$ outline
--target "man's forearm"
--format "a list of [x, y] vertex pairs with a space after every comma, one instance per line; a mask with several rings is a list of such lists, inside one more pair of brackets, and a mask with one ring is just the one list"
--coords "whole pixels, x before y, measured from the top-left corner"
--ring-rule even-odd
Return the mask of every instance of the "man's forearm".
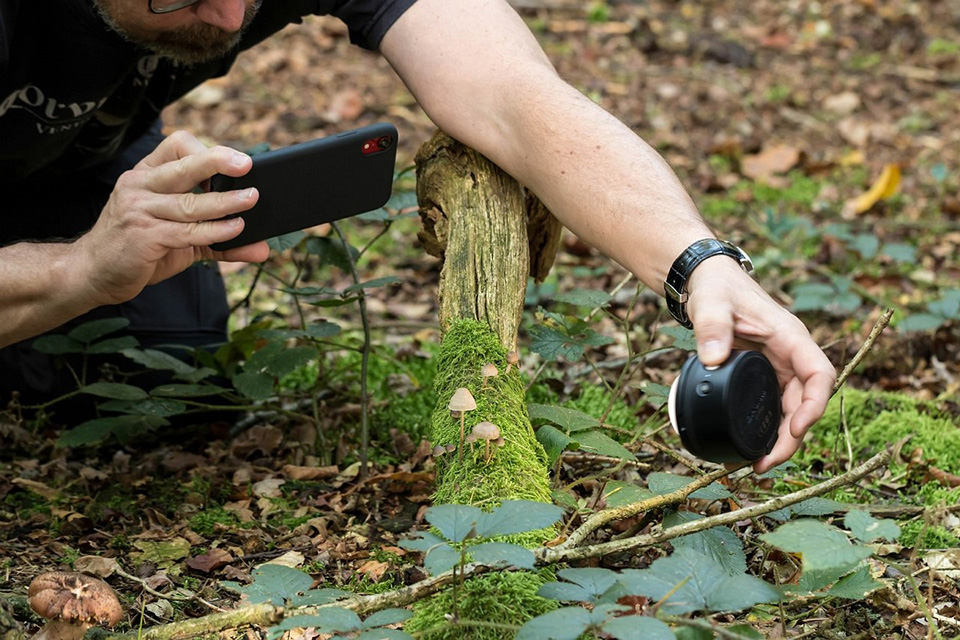
[[631, 130], [558, 77], [534, 38], [516, 13], [502, 0], [478, 0], [468, 3], [445, 0], [418, 0], [385, 36], [381, 48], [434, 121], [449, 134], [484, 154], [536, 193], [567, 227], [639, 276], [646, 284], [662, 292], [662, 282], [672, 261], [693, 241], [712, 235], [674, 173], [656, 152]]
[[78, 266], [73, 258], [72, 244], [64, 243], [21, 243], [0, 248], [0, 348], [54, 328], [94, 307], [91, 299], [84, 300], [83, 286], [78, 282]]

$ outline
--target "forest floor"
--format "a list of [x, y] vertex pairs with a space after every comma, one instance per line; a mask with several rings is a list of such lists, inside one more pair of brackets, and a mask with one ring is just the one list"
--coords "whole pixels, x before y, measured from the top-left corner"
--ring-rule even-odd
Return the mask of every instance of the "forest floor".
[[[960, 65], [960, 1], [856, 0], [837, 2], [746, 0], [579, 3], [558, 0], [523, 0], [515, 3], [561, 75], [658, 149], [678, 174], [713, 227], [753, 255], [761, 284], [800, 315], [839, 371], [850, 360], [885, 307], [897, 309], [893, 320], [847, 385], [856, 389], [903, 394], [960, 423]], [[397, 541], [420, 524], [431, 501], [434, 465], [425, 429], [432, 409], [431, 370], [438, 340], [436, 292], [440, 264], [417, 243], [415, 216], [393, 223], [358, 265], [364, 280], [395, 275], [398, 284], [368, 291], [367, 310], [378, 350], [370, 371], [373, 400], [369, 476], [359, 477], [359, 355], [333, 349], [302, 377], [322, 380], [323, 392], [277, 416], [212, 421], [200, 426], [168, 426], [130, 442], [67, 449], [53, 446], [62, 429], [77, 426], [52, 406], [39, 424], [13, 408], [0, 423], [0, 599], [16, 603], [33, 577], [47, 569], [76, 568], [108, 577], [128, 607], [127, 625], [149, 625], [203, 615], [237, 600], [221, 581], [249, 582], [254, 566], [271, 559], [310, 572], [318, 584], [367, 593], [384, 592], [425, 578], [424, 570]], [[317, 17], [290, 27], [241, 57], [230, 74], [202, 86], [165, 111], [167, 129], [186, 128], [210, 144], [278, 147], [386, 119], [399, 129], [398, 167], [407, 167], [434, 127], [383, 59], [353, 46], [339, 21]], [[957, 429], [924, 448], [907, 435], [894, 442], [896, 469], [866, 480], [848, 499], [886, 504], [911, 537], [886, 550], [921, 584], [911, 592], [890, 568], [878, 573], [898, 585], [853, 602], [812, 601], [748, 616], [767, 637], [934, 637], [927, 611], [933, 611], [940, 637], [960, 637], [960, 490]], [[525, 346], [524, 374], [537, 379], [531, 396], [598, 415], [611, 405], [610, 422], [628, 432], [661, 414], [644, 397], [645, 384], [670, 384], [684, 358], [682, 351], [643, 360], [612, 401], [590, 377], [601, 374], [611, 385], [624, 365], [626, 340], [661, 347], [658, 326], [669, 322], [661, 301], [647, 291], [635, 297], [636, 281], [619, 290], [625, 271], [568, 233], [549, 279], [530, 288], [520, 341], [556, 293], [580, 289], [614, 292], [609, 314], [596, 316], [591, 328], [615, 339], [589, 352], [596, 368], [577, 362], [545, 362]], [[332, 318], [355, 343], [361, 323], [355, 307], [309, 307], [295, 323], [298, 306], [254, 266], [224, 265], [238, 329], [266, 319], [291, 325]], [[815, 483], [878, 449], [858, 442], [839, 452], [817, 440], [775, 486], [758, 482], [747, 496]], [[683, 473], [685, 468], [656, 445], [679, 446], [667, 430], [642, 433], [635, 450], [656, 469]], [[297, 273], [298, 283], [342, 289], [352, 283], [350, 272], [326, 267], [315, 273]], [[409, 176], [399, 179], [391, 213], [408, 213], [415, 208]], [[581, 482], [572, 494], [586, 505], [600, 506], [605, 482]], [[355, 245], [376, 237], [376, 224], [347, 221], [342, 226]], [[272, 257], [267, 270], [290, 279], [291, 250]], [[857, 208], [851, 204], [883, 179], [891, 189]], [[204, 598], [164, 599], [143, 589], [199, 594]], [[564, 465], [557, 486], [575, 481], [583, 469]], [[922, 559], [934, 551], [943, 561], [935, 573]], [[33, 631], [39, 621], [20, 609], [14, 613]], [[625, 337], [618, 319], [629, 317], [635, 335]], [[309, 384], [287, 380], [292, 398]], [[254, 628], [230, 637], [263, 637]], [[764, 562], [751, 554], [752, 567], [767, 571]]]

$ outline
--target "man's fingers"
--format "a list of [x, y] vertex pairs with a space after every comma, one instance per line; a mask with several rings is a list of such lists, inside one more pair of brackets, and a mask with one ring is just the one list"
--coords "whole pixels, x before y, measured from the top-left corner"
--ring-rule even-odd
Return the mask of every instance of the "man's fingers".
[[698, 348], [698, 355], [702, 363], [707, 366], [721, 365], [728, 358], [732, 347], [734, 334], [734, 319], [730, 308], [725, 304], [718, 302], [711, 306], [711, 302], [707, 300], [706, 305], [702, 304], [695, 310], [691, 310], [691, 319], [694, 325]]
[[245, 175], [252, 166], [252, 159], [247, 155], [227, 147], [220, 146], [204, 150], [154, 167], [147, 176], [144, 187], [158, 193], [184, 193], [192, 190], [202, 183], [218, 173], [233, 177]]
[[235, 248], [221, 252], [210, 251], [208, 256], [212, 259], [237, 262], [263, 262], [267, 260], [270, 250], [268, 244], [264, 241]]
[[158, 219], [173, 222], [190, 223], [215, 220], [233, 214], [246, 212], [258, 202], [259, 194], [255, 188], [222, 192], [163, 194], [151, 194], [140, 205], [142, 209]]
[[183, 130], [175, 132], [168, 136], [149, 154], [138, 163], [137, 168], [154, 168], [207, 150], [206, 146], [195, 137]]

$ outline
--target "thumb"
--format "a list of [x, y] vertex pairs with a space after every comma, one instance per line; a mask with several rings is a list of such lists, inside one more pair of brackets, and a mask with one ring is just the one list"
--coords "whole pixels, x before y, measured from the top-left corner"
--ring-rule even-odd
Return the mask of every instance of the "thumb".
[[697, 341], [697, 350], [700, 361], [706, 366], [713, 366], [722, 364], [729, 356], [732, 349], [734, 324], [732, 316], [722, 304], [697, 314], [695, 318], [691, 315], [691, 319], [694, 323], [694, 329]]

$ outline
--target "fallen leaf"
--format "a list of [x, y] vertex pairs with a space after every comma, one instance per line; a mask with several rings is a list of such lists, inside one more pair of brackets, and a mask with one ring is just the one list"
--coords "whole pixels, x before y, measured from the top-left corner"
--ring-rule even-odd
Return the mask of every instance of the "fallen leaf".
[[899, 165], [892, 163], [885, 166], [880, 176], [866, 192], [857, 197], [850, 200], [844, 205], [842, 213], [843, 217], [848, 218], [864, 213], [869, 210], [879, 201], [890, 197], [896, 193], [899, 187], [900, 179], [900, 170]]
[[45, 499], [52, 500], [59, 498], [59, 492], [43, 483], [23, 478], [13, 478], [12, 483], [39, 495]]
[[253, 484], [252, 489], [254, 495], [258, 497], [276, 498], [283, 497], [280, 488], [287, 481], [279, 478], [269, 478], [260, 481]]
[[305, 560], [305, 556], [301, 553], [296, 551], [288, 551], [282, 555], [263, 564], [279, 565], [295, 569], [302, 565]]
[[390, 564], [386, 562], [382, 562], [375, 560], [369, 560], [357, 569], [358, 572], [363, 574], [370, 578], [374, 582], [378, 582], [382, 577], [386, 571], [390, 568]]
[[108, 578], [121, 568], [115, 559], [96, 556], [80, 556], [74, 563], [74, 567], [77, 571], [97, 576], [101, 578]]
[[742, 161], [741, 168], [743, 175], [751, 179], [762, 182], [769, 182], [775, 175], [784, 173], [795, 167], [800, 162], [801, 152], [797, 148], [786, 145], [775, 145], [770, 147], [766, 147], [758, 154], [745, 156]]
[[205, 573], [209, 573], [214, 570], [221, 568], [232, 562], [234, 558], [228, 551], [218, 548], [213, 548], [205, 553], [186, 559], [185, 564], [190, 568]]
[[283, 466], [282, 470], [285, 476], [292, 480], [305, 481], [334, 477], [339, 473], [339, 469], [336, 465], [322, 467], [306, 466], [300, 466], [287, 464]]

